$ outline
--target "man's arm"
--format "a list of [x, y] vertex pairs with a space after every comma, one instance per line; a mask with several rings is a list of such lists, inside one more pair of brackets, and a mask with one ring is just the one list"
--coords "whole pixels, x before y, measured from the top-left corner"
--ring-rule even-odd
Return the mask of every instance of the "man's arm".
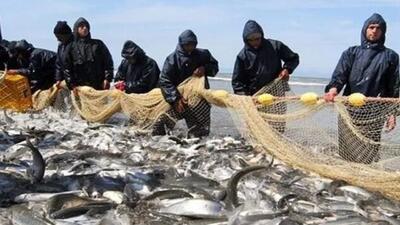
[[296, 69], [299, 64], [299, 55], [291, 50], [291, 49], [281, 42], [278, 42], [278, 54], [281, 59], [284, 63], [283, 65], [283, 69], [287, 69], [290, 75]]
[[234, 91], [235, 94], [247, 95], [249, 91], [248, 92], [247, 86], [245, 83], [246, 78], [244, 76], [244, 68], [243, 61], [238, 57], [237, 56], [235, 63], [233, 72], [232, 77], [232, 87]]
[[77, 86], [77, 82], [74, 77], [73, 72], [73, 58], [72, 53], [73, 49], [72, 44], [71, 44], [66, 47], [65, 52], [62, 58], [63, 66], [64, 66], [63, 71], [64, 78], [68, 88], [71, 90], [72, 90]]
[[330, 82], [325, 88], [325, 92], [328, 93], [336, 93], [335, 96], [337, 95], [348, 82], [348, 80], [350, 73], [353, 61], [353, 57], [350, 49], [349, 49], [344, 52], [343, 52], [341, 57], [332, 75], [331, 81]]
[[[389, 66], [390, 66], [388, 74], [388, 78], [389, 78], [386, 85], [388, 90], [387, 96], [395, 98], [399, 98], [399, 88], [400, 84], [399, 71], [399, 56], [396, 54], [394, 54]], [[397, 107], [392, 114], [388, 116], [386, 123], [386, 131], [389, 131], [393, 130], [396, 126], [396, 118], [400, 111], [399, 107]]]
[[173, 105], [181, 99], [182, 97], [173, 81], [174, 77], [176, 74], [175, 67], [175, 63], [173, 57], [175, 56], [171, 55], [170, 55], [165, 61], [161, 74], [159, 84], [162, 91], [162, 93], [165, 99], [169, 104]]
[[396, 54], [394, 54], [390, 60], [389, 65], [388, 73], [385, 75], [389, 78], [387, 80], [386, 87], [387, 93], [385, 93], [385, 96], [388, 97], [398, 98], [399, 96], [400, 79], [399, 76], [399, 56]]
[[124, 58], [123, 60], [120, 65], [119, 64], [118, 70], [115, 76], [114, 81], [116, 82], [121, 81], [125, 81], [126, 79], [126, 73], [128, 64], [126, 60]]
[[60, 44], [58, 48], [57, 55], [55, 65], [55, 78], [57, 82], [59, 82], [63, 80], [64, 79], [63, 72], [62, 59], [60, 46]]
[[208, 76], [213, 77], [218, 73], [219, 69], [218, 62], [211, 54], [207, 49], [206, 52], [208, 55], [208, 61], [205, 65], [205, 75]]
[[114, 66], [112, 57], [106, 45], [102, 42], [102, 47], [104, 64], [105, 74], [105, 81], [106, 79], [109, 83], [110, 82], [113, 80]]
[[146, 64], [142, 72], [141, 76], [135, 84], [135, 89], [141, 90], [141, 91], [149, 89], [154, 88], [154, 87], [158, 80], [159, 79], [160, 71], [156, 62], [154, 61], [150, 61], [150, 62]]

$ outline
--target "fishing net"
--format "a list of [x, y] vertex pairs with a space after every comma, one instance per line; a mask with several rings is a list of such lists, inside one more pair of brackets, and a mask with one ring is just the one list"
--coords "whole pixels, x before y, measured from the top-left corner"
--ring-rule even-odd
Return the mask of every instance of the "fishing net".
[[[265, 151], [288, 164], [329, 178], [347, 181], [351, 184], [363, 187], [369, 190], [379, 192], [388, 197], [400, 200], [400, 141], [399, 129], [395, 129], [390, 132], [385, 132], [386, 120], [391, 116], [397, 116], [400, 102], [396, 99], [374, 98], [359, 98], [354, 102], [349, 98], [336, 98], [335, 103], [328, 103], [312, 94], [297, 96], [287, 92], [288, 88], [287, 82], [278, 80], [263, 88], [253, 96], [244, 96], [234, 95], [222, 90], [204, 90], [204, 78], [192, 77], [181, 84], [178, 88], [180, 92], [189, 103], [189, 107], [194, 108], [204, 100], [210, 104], [226, 108], [232, 115], [238, 129], [256, 148]], [[88, 87], [79, 87], [77, 94], [66, 95], [63, 102], [57, 97], [61, 92], [53, 89], [37, 92], [33, 97], [35, 109], [39, 110], [52, 105], [56, 107], [66, 103], [65, 98], [71, 98], [74, 109], [86, 120], [99, 122], [105, 121], [117, 112], [121, 112], [128, 116], [139, 128], [151, 128], [162, 116], [170, 116], [171, 107], [164, 99], [160, 89], [155, 89], [146, 94], [126, 94], [117, 90], [97, 91]]]

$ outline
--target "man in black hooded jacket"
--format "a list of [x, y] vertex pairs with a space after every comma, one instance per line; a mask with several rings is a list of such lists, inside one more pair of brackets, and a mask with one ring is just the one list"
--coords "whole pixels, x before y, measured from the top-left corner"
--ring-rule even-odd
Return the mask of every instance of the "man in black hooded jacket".
[[15, 52], [15, 45], [16, 41], [12, 41], [10, 42], [5, 39], [2, 38], [1, 27], [0, 29], [0, 70], [11, 69], [17, 69], [18, 67], [17, 58]]
[[64, 80], [64, 70], [65, 70], [63, 58], [65, 57], [65, 50], [69, 44], [71, 44], [73, 40], [73, 36], [72, 31], [70, 27], [67, 23], [66, 21], [58, 21], [55, 27], [54, 28], [54, 34], [59, 42], [58, 49], [57, 48], [56, 67], [55, 77], [56, 81], [58, 87], [62, 80]]
[[[232, 77], [232, 86], [235, 94], [244, 95], [253, 95], [260, 91], [265, 86], [269, 84], [279, 77], [284, 81], [279, 83], [276, 87], [268, 91], [269, 94], [276, 96], [284, 96], [289, 89], [287, 82], [289, 76], [299, 64], [299, 56], [281, 42], [277, 40], [265, 39], [262, 27], [256, 21], [248, 20], [244, 27], [242, 37], [243, 35], [244, 46], [237, 56]], [[281, 102], [273, 105], [260, 108], [264, 112], [276, 114], [284, 114], [286, 111], [286, 103]], [[283, 133], [285, 129], [285, 122], [269, 122], [270, 125], [278, 131]], [[282, 66], [282, 60], [284, 63]]]
[[[196, 35], [190, 30], [185, 30], [179, 37], [179, 42], [175, 51], [169, 55], [166, 59], [162, 70], [159, 84], [165, 99], [174, 108], [168, 113], [173, 117], [180, 119], [184, 118], [189, 129], [189, 134], [195, 136], [205, 136], [209, 134], [210, 124], [210, 110], [211, 106], [203, 99], [198, 105], [191, 108], [187, 106], [187, 100], [182, 97], [177, 88], [179, 84], [191, 76], [205, 76], [205, 88], [209, 88], [209, 85], [207, 77], [216, 75], [218, 71], [218, 63], [207, 49], [201, 49], [196, 47], [198, 43]], [[172, 127], [174, 126], [174, 122], [166, 117], [160, 120], [154, 127], [153, 132], [154, 135], [162, 135], [166, 133], [165, 126]]]
[[[299, 64], [299, 56], [287, 47], [286, 45], [279, 41], [270, 39], [265, 39], [262, 27], [255, 21], [250, 20], [244, 25], [243, 36], [244, 46], [237, 56], [232, 77], [232, 86], [235, 94], [248, 95], [253, 95], [260, 89], [279, 77], [288, 81], [289, 76]], [[282, 61], [284, 62], [282, 67]]]
[[40, 89], [43, 90], [50, 88], [55, 82], [55, 67], [56, 53], [48, 50], [36, 48], [25, 40], [19, 40], [15, 45], [15, 49], [18, 56], [19, 69], [12, 69], [7, 71], [7, 74], [11, 75], [16, 74], [24, 75], [29, 79], [32, 93], [33, 93]]
[[17, 42], [18, 41], [8, 41], [3, 39], [1, 45], [6, 48], [8, 55], [8, 57], [6, 56], [4, 56], [8, 58], [7, 64], [7, 69], [16, 69], [20, 68], [20, 66], [18, 62], [18, 57], [17, 52], [15, 47]]
[[[344, 51], [334, 71], [330, 82], [325, 89], [325, 100], [329, 102], [333, 102], [335, 97], [344, 88], [343, 95], [347, 96], [353, 93], [361, 93], [368, 97], [388, 97], [399, 98], [399, 57], [397, 53], [390, 49], [385, 47], [386, 22], [381, 15], [375, 13], [369, 18], [365, 22], [361, 32], [361, 45], [351, 47]], [[350, 116], [353, 120], [354, 126], [367, 138], [376, 142], [380, 141], [382, 129], [386, 119], [386, 125], [388, 130], [394, 129], [396, 123], [395, 112], [382, 112], [383, 105], [372, 112], [373, 107], [379, 105], [379, 103], [368, 103], [365, 107], [348, 110]], [[366, 143], [355, 135], [342, 117], [339, 117], [339, 154], [346, 160], [364, 163], [369, 163], [379, 160], [379, 145]], [[362, 121], [365, 117], [366, 110], [369, 106], [369, 112], [381, 117], [374, 121]]]
[[0, 44], [0, 70], [4, 71], [9, 60], [9, 54], [6, 47]]
[[115, 79], [116, 84], [115, 85], [118, 89], [127, 91], [125, 93], [146, 93], [155, 88], [157, 85], [159, 78], [160, 71], [156, 62], [152, 58], [148, 57], [142, 49], [132, 41], [128, 40], [124, 44], [121, 55], [124, 58], [119, 67]]
[[110, 83], [113, 78], [113, 62], [111, 54], [105, 44], [100, 40], [91, 38], [89, 21], [81, 17], [75, 22], [73, 30], [74, 36], [74, 41], [66, 48], [65, 53], [64, 64], [65, 68], [64, 72], [65, 80], [69, 88], [73, 90], [77, 86], [89, 86], [99, 90], [110, 89]]

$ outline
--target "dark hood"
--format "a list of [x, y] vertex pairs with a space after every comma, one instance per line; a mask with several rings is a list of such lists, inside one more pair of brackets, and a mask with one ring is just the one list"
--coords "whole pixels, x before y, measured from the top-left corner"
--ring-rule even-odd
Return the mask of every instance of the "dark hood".
[[247, 45], [247, 39], [249, 35], [256, 33], [260, 33], [262, 34], [262, 38], [264, 38], [264, 33], [262, 28], [256, 21], [252, 20], [248, 20], [245, 25], [243, 31], [243, 35], [242, 33], [244, 43]]
[[67, 23], [66, 21], [58, 21], [53, 30], [53, 33], [57, 35], [57, 34], [66, 35], [72, 34], [72, 31], [70, 27]]
[[178, 44], [177, 48], [178, 52], [185, 55], [187, 54], [183, 49], [183, 45], [191, 43], [194, 43], [197, 47], [197, 43], [198, 45], [197, 37], [192, 30], [185, 30], [185, 31], [181, 33], [178, 39]]
[[[374, 48], [375, 47], [384, 47], [385, 39], [386, 27], [386, 23], [382, 16], [380, 14], [374, 13], [373, 15], [366, 20], [363, 26], [361, 33], [361, 45], [364, 47], [370, 46]], [[379, 24], [382, 31], [382, 35], [379, 41], [375, 43], [370, 43], [366, 38], [366, 31], [368, 27], [371, 24]]]
[[86, 25], [89, 31], [89, 33], [87, 37], [85, 38], [90, 39], [91, 39], [90, 26], [89, 22], [85, 19], [86, 18], [81, 17], [74, 23], [73, 32], [75, 37], [78, 38], [78, 33], [77, 35], [79, 25], [84, 24]]
[[186, 30], [180, 34], [179, 39], [179, 45], [181, 45], [181, 46], [186, 44], [193, 43], [196, 45], [197, 45], [197, 37], [192, 30]]
[[121, 52], [121, 56], [126, 59], [133, 58], [137, 59], [141, 59], [145, 56], [145, 52], [136, 44], [132, 41], [129, 40], [124, 43], [123, 48]]

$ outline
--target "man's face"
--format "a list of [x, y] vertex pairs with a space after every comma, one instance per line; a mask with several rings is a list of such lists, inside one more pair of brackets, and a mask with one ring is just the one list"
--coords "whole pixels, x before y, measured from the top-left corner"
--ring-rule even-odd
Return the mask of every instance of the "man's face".
[[57, 34], [55, 35], [56, 37], [59, 42], [63, 43], [67, 42], [70, 37], [70, 35], [66, 34]]
[[189, 53], [190, 54], [193, 52], [196, 47], [196, 45], [192, 43], [188, 43], [190, 44], [186, 44], [182, 46], [185, 52]]
[[366, 32], [366, 39], [369, 41], [374, 43], [375, 42], [379, 41], [382, 35], [382, 31], [380, 25], [378, 24], [371, 24], [367, 27]]
[[87, 36], [89, 34], [89, 30], [87, 26], [84, 24], [82, 24], [78, 26], [78, 33], [79, 37], [83, 38]]
[[259, 33], [255, 33], [250, 35], [249, 35], [247, 39], [248, 44], [252, 47], [252, 48], [257, 49], [261, 46], [262, 39], [262, 35]]

